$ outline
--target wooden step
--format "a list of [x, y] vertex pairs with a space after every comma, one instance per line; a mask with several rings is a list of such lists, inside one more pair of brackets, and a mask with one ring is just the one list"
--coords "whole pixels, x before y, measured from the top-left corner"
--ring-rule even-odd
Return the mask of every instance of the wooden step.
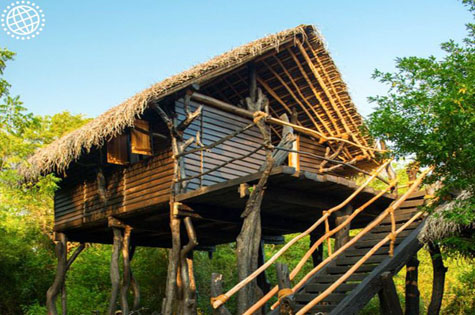
[[[375, 240], [360, 241], [356, 243], [355, 242], [354, 248], [357, 249], [371, 248], [375, 245], [381, 240], [379, 239], [373, 239]], [[395, 245], [397, 245], [401, 243], [404, 238], [396, 238]], [[390, 241], [387, 242], [387, 243], [382, 246], [383, 247], [389, 247]]]
[[[343, 274], [347, 272], [349, 270], [350, 266], [330, 266], [326, 268], [327, 273], [330, 274]], [[367, 264], [369, 265], [365, 265], [359, 266], [361, 267], [357, 269], [356, 273], [368, 273], [374, 270], [375, 266], [373, 265]]]
[[[345, 251], [341, 254], [343, 258], [344, 257], [353, 257], [355, 256], [360, 257], [362, 256], [362, 252], [363, 250], [363, 255], [369, 250], [355, 249], [350, 249]], [[380, 247], [375, 253], [375, 255], [380, 255], [387, 254], [389, 249], [388, 247]]]
[[[410, 212], [406, 213], [397, 213], [395, 216], [395, 221], [398, 223], [405, 223], [415, 215], [415, 212]], [[391, 218], [392, 217], [388, 216], [383, 220], [382, 220], [380, 224], [384, 224], [391, 223]]]
[[401, 204], [399, 208], [405, 208], [416, 207], [424, 205], [425, 201], [424, 199], [413, 199], [411, 200], [406, 200]]
[[[383, 224], [373, 228], [371, 231], [373, 233], [377, 233], [385, 231], [387, 232], [391, 231], [391, 224]], [[421, 222], [419, 220], [410, 224], [405, 230], [413, 230], [419, 226]], [[402, 226], [402, 224], [397, 224], [397, 228], [398, 227]]]
[[[306, 293], [297, 293], [299, 294], [295, 294], [295, 301], [298, 303], [307, 303], [314, 299], [314, 298], [318, 296], [318, 294]], [[332, 293], [324, 299], [323, 300], [322, 302], [332, 302], [332, 304], [338, 303], [346, 297], [346, 294], [342, 293]]]
[[[309, 283], [305, 288], [305, 292], [309, 293], [313, 293], [322, 292], [328, 288], [332, 283]], [[334, 292], [341, 293], [350, 291], [354, 289], [358, 284], [359, 283], [344, 283], [339, 286], [338, 286]]]
[[[364, 252], [359, 256], [347, 257], [343, 256], [342, 258], [335, 261], [336, 265], [343, 266], [348, 265], [352, 266], [353, 265], [361, 259], [365, 254]], [[374, 255], [368, 258], [365, 262], [369, 264], [374, 263], [379, 263], [381, 262], [389, 256], [387, 254], [383, 254], [381, 255]]]
[[[315, 283], [332, 283], [336, 281], [340, 278], [340, 275], [330, 275], [326, 274], [324, 275], [320, 275], [314, 278], [312, 282]], [[345, 281], [360, 281], [364, 279], [367, 275], [368, 274], [353, 274]]]
[[[315, 314], [320, 313], [327, 314], [331, 312], [336, 306], [337, 305], [318, 305], [311, 309], [311, 311], [307, 314]], [[296, 310], [297, 311], [304, 307], [306, 305], [304, 304], [297, 304], [295, 308]]]

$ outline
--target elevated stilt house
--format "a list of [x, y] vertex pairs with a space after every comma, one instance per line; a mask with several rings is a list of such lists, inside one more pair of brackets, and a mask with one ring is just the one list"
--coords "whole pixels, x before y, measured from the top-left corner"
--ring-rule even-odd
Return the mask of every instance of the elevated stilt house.
[[[62, 179], [54, 199], [55, 227], [59, 265], [55, 281], [48, 293], [48, 309], [53, 314], [57, 311], [54, 302], [64, 284], [67, 267], [77, 255], [67, 259], [66, 242], [114, 243], [111, 266], [112, 292], [109, 313], [115, 312], [119, 285], [122, 312], [128, 314], [130, 309], [127, 299], [129, 285], [137, 293], [130, 271], [130, 260], [137, 245], [170, 248], [167, 287], [162, 313], [196, 313], [196, 289], [194, 285], [192, 257], [193, 250], [209, 250], [215, 245], [237, 241], [239, 283], [228, 293], [219, 292], [218, 276], [214, 278], [212, 306], [223, 312], [227, 300], [236, 293], [239, 300], [238, 313], [252, 314], [269, 309], [268, 300], [279, 291], [280, 312], [334, 311], [337, 307], [357, 309], [382, 288], [379, 279], [370, 295], [366, 289], [364, 298], [358, 295], [356, 281], [363, 281], [387, 259], [394, 262], [401, 242], [406, 241], [403, 254], [416, 245], [410, 231], [416, 231], [421, 221], [415, 207], [423, 202], [421, 192], [413, 193], [420, 180], [415, 181], [408, 194], [399, 197], [392, 193], [396, 183], [392, 177], [383, 180], [379, 174], [389, 173], [389, 162], [377, 159], [381, 150], [364, 132], [362, 120], [351, 100], [346, 87], [319, 34], [314, 27], [303, 25], [244, 45], [154, 85], [41, 150], [30, 158], [22, 174], [30, 180], [52, 172]], [[302, 259], [303, 263], [312, 256], [316, 269], [293, 288], [290, 281], [299, 270], [286, 275], [285, 266], [279, 265], [280, 287], [271, 289], [265, 279], [265, 271], [294, 241], [285, 245], [283, 251], [267, 262], [263, 261], [262, 242], [282, 243], [284, 234], [301, 233], [297, 238], [311, 235], [310, 251]], [[354, 273], [343, 279], [347, 272], [365, 253], [357, 244], [368, 250], [385, 237], [393, 258], [378, 248], [363, 269], [366, 273]], [[349, 238], [348, 229], [376, 228], [358, 241]], [[381, 193], [366, 186], [377, 177], [386, 182], [387, 188]], [[402, 261], [378, 270], [377, 279], [385, 271], [394, 272], [403, 265]], [[357, 174], [365, 174], [369, 179], [362, 185], [357, 185], [350, 178]], [[322, 242], [328, 242], [330, 259], [322, 262]], [[123, 255], [123, 281], [119, 281], [119, 250]], [[321, 293], [342, 279], [343, 283], [322, 297]], [[401, 216], [394, 216], [395, 209], [402, 209]], [[335, 247], [329, 242], [330, 238], [335, 238]], [[348, 285], [348, 277], [355, 280]]]

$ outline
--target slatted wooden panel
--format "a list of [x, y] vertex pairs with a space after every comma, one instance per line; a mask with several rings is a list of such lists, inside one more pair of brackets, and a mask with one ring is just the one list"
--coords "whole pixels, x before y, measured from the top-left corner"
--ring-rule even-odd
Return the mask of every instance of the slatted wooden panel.
[[[213, 168], [218, 165], [233, 158], [247, 154], [257, 148], [262, 142], [260, 133], [256, 127], [251, 129], [214, 148], [209, 152], [197, 153], [190, 155], [185, 158], [186, 171], [186, 176], [192, 176]], [[233, 132], [251, 123], [250, 120], [204, 105], [203, 108], [202, 117], [194, 122], [185, 132], [185, 138], [195, 137], [197, 132], [200, 131], [202, 144], [208, 145]], [[197, 178], [188, 183], [187, 191], [195, 190], [201, 186], [208, 186], [256, 172], [265, 160], [264, 150], [261, 150], [247, 158], [240, 161], [236, 161], [210, 174], [206, 175], [201, 179]], [[176, 102], [176, 109], [179, 120], [184, 118], [183, 102]], [[191, 110], [195, 110], [199, 104], [191, 103]], [[197, 147], [194, 143], [190, 148]]]
[[135, 122], [135, 128], [131, 128], [131, 152], [135, 154], [152, 155], [152, 151], [150, 135], [150, 129], [149, 122], [145, 120], [141, 120], [137, 119]]
[[126, 134], [116, 136], [107, 143], [107, 162], [113, 164], [124, 165], [128, 164], [129, 159], [128, 158], [128, 145], [127, 141], [128, 137]]
[[[55, 194], [55, 225], [62, 224], [78, 219], [85, 220], [99, 219], [111, 214], [132, 211], [166, 201], [169, 195], [173, 171], [170, 151], [168, 147], [156, 156], [133, 164], [125, 168], [113, 167], [108, 167], [104, 169], [107, 185], [107, 201], [101, 200], [97, 188], [97, 170], [91, 169], [80, 176], [71, 174], [70, 178]], [[78, 178], [76, 181], [71, 178]]]

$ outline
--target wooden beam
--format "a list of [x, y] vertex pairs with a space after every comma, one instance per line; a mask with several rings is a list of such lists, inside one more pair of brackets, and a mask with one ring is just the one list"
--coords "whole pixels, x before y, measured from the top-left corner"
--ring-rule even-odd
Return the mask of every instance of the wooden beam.
[[389, 272], [384, 272], [381, 276], [381, 288], [378, 294], [380, 303], [380, 313], [387, 315], [403, 315], [403, 314], [399, 299], [394, 282], [392, 278], [392, 274]]

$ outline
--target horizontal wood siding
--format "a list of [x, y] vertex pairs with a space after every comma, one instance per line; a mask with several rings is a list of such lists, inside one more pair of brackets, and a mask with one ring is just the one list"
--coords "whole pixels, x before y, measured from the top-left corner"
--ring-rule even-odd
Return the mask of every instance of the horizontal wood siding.
[[[235, 137], [212, 149], [211, 152], [199, 152], [186, 156], [185, 161], [186, 176], [193, 176], [211, 169], [231, 159], [248, 154], [254, 150], [262, 144], [262, 137], [257, 127], [254, 127]], [[208, 145], [249, 124], [252, 121], [214, 108], [209, 106], [203, 105], [203, 109], [202, 116], [191, 124], [191, 125], [185, 132], [185, 139], [192, 137], [196, 137], [197, 132], [200, 132], [201, 141], [204, 145]], [[210, 186], [225, 181], [257, 172], [265, 160], [264, 150], [260, 150], [251, 156], [239, 161], [235, 161], [201, 178], [194, 179], [188, 183], [187, 191], [191, 191], [203, 186]], [[184, 107], [182, 102], [179, 101], [175, 103], [179, 121], [184, 118]], [[193, 102], [190, 106], [190, 110], [194, 110], [200, 105]], [[194, 143], [189, 149], [197, 147]]]
[[168, 199], [173, 171], [170, 149], [168, 148], [156, 156], [138, 162], [126, 167], [108, 166], [103, 169], [106, 180], [106, 200], [101, 199], [98, 189], [96, 169], [85, 170], [84, 173], [70, 174], [64, 182], [60, 184], [60, 188], [55, 194], [55, 225], [61, 224], [80, 219], [84, 222], [103, 218], [109, 215], [119, 213], [131, 211], [150, 206]]
[[[314, 140], [307, 136], [301, 135], [300, 138], [299, 151], [306, 152], [316, 154], [324, 157], [326, 148], [323, 144], [319, 144], [317, 140]], [[300, 154], [299, 156], [300, 170], [307, 171], [315, 173], [318, 173], [319, 167], [322, 160], [312, 157]]]

